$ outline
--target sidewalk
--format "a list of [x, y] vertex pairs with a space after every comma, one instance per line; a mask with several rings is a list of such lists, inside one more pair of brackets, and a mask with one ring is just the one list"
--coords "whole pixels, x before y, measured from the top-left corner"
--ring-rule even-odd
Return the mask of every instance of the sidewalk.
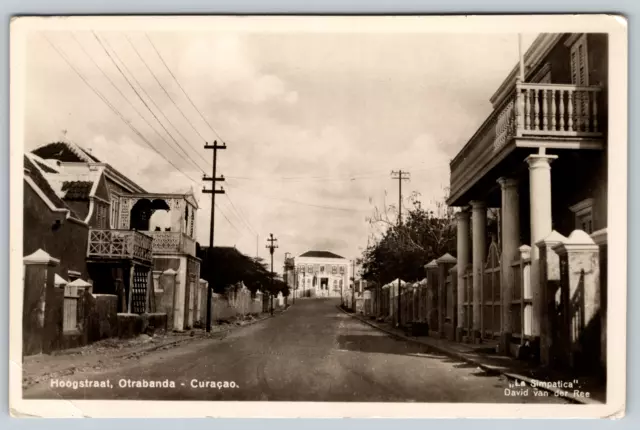
[[[231, 331], [258, 323], [272, 317], [269, 313], [264, 313], [261, 317], [251, 320], [238, 321], [221, 325], [213, 325], [210, 333], [206, 333], [203, 329], [195, 329], [183, 332], [169, 332], [154, 336], [143, 335], [130, 339], [108, 338], [82, 347], [57, 351], [49, 355], [41, 354], [25, 357], [23, 361], [23, 388], [54, 378], [72, 375], [79, 372], [104, 370], [122, 365], [128, 361], [138, 359], [142, 356], [158, 350], [164, 350], [174, 348], [185, 343], [209, 339], [223, 339]], [[275, 312], [275, 316], [287, 310], [283, 309]]]
[[[342, 311], [354, 318], [394, 337], [424, 345], [449, 356], [477, 366], [489, 373], [497, 375], [503, 375], [511, 380], [548, 391], [575, 403], [586, 404], [601, 404], [606, 402], [606, 385], [592, 377], [584, 377], [576, 378], [536, 366], [528, 362], [488, 352], [487, 345], [475, 345], [459, 343], [432, 337], [416, 337], [405, 335], [404, 330], [392, 327], [390, 323], [379, 322], [360, 315], [347, 312], [337, 307]], [[559, 388], [553, 385], [559, 382], [571, 382], [573, 387]], [[574, 394], [574, 390], [589, 394], [589, 397]]]

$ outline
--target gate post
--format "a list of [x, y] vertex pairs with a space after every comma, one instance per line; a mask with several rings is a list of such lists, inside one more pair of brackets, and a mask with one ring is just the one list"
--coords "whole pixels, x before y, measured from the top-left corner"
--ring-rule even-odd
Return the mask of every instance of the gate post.
[[445, 318], [447, 307], [447, 302], [446, 279], [450, 268], [454, 266], [457, 261], [454, 257], [447, 253], [437, 259], [436, 261], [438, 268], [438, 277], [437, 292], [438, 298], [437, 302], [438, 312], [438, 329], [440, 338], [446, 338], [445, 323]]
[[35, 252], [23, 258], [24, 270], [23, 311], [23, 341], [23, 356], [49, 352], [57, 339], [58, 333], [62, 334], [62, 318], [52, 319], [56, 312], [53, 308], [54, 290], [54, 271], [60, 260], [52, 257], [44, 250], [40, 249]]
[[[560, 280], [560, 261], [554, 247], [568, 239], [554, 230], [545, 238], [535, 244], [539, 250], [540, 309], [539, 320], [540, 333], [538, 349], [541, 364], [545, 366], [552, 364], [553, 356], [560, 356], [558, 349], [566, 345], [565, 334], [566, 336], [564, 321], [556, 321], [557, 305], [561, 305], [561, 314], [565, 316], [566, 302]], [[534, 354], [536, 349], [534, 346]]]
[[570, 367], [574, 369], [578, 366], [583, 367], [578, 370], [596, 370], [600, 362], [600, 340], [601, 320], [599, 248], [588, 234], [581, 230], [574, 230], [567, 240], [554, 247], [560, 259], [562, 289], [567, 300], [564, 308], [568, 311], [565, 330], [568, 334], [563, 351]]

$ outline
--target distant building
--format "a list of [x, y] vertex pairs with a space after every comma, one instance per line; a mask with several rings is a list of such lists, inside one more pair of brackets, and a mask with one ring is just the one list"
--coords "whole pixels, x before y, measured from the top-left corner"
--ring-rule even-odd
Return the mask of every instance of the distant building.
[[350, 261], [341, 256], [328, 251], [318, 251], [310, 250], [295, 258], [295, 264], [298, 284], [297, 296], [302, 297], [341, 297], [342, 292], [346, 292], [349, 289], [350, 269]]

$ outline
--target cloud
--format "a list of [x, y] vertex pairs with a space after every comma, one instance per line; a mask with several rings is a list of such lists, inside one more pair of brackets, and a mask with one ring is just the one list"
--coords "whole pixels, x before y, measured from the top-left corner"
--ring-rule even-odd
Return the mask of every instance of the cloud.
[[[400, 168], [411, 171], [411, 181], [403, 184], [403, 195], [419, 191], [425, 204], [442, 197], [442, 187], [448, 185], [448, 163], [491, 112], [490, 96], [517, 61], [517, 35], [483, 34], [295, 34], [250, 34], [184, 31], [148, 33], [152, 41], [191, 99], [186, 98], [144, 34], [107, 32], [98, 35], [120, 56], [129, 70], [158, 108], [151, 108], [199, 167], [194, 167], [143, 105], [88, 31], [75, 35], [127, 98], [119, 94], [80, 49], [70, 33], [58, 32], [51, 37], [95, 88], [103, 93], [120, 113], [171, 163], [149, 148], [71, 69], [40, 35], [29, 39], [27, 56], [25, 106], [26, 149], [59, 139], [64, 128], [72, 139], [150, 191], [170, 192], [193, 187], [200, 206], [197, 217], [198, 241], [208, 245], [210, 195], [202, 195], [201, 171], [210, 174], [211, 152], [203, 148], [204, 140], [224, 139], [229, 149], [218, 154], [218, 173], [227, 176], [227, 195], [217, 195], [215, 244], [236, 246], [248, 255], [265, 254], [264, 239], [270, 231], [281, 239], [275, 266], [280, 267], [284, 251], [298, 254], [318, 246], [348, 257], [356, 256], [371, 232], [365, 218], [375, 208], [397, 200], [398, 185], [389, 173]], [[126, 35], [146, 62], [146, 67], [127, 40]], [[161, 114], [160, 110], [180, 131], [179, 135]], [[197, 180], [195, 184], [170, 163]], [[146, 122], [135, 113], [136, 109], [146, 117]], [[158, 137], [147, 121], [165, 138]], [[211, 130], [200, 114], [216, 129]]]

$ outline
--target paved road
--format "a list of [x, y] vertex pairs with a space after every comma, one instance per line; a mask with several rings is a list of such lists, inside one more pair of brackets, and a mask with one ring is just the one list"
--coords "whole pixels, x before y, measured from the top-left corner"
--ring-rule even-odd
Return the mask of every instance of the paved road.
[[[51, 381], [30, 387], [25, 393], [25, 398], [187, 400], [353, 401], [422, 402], [529, 402], [562, 403], [560, 398], [534, 396], [530, 388], [527, 396], [505, 396], [509, 382], [498, 376], [488, 375], [482, 370], [439, 354], [425, 347], [392, 338], [336, 310], [336, 301], [329, 299], [301, 299], [284, 314], [257, 324], [237, 330], [222, 340], [200, 340], [172, 350], [154, 352], [125, 367], [96, 373], [81, 373], [59, 381], [69, 384], [85, 381], [109, 382], [113, 388], [50, 388]], [[125, 381], [172, 381], [175, 388], [141, 388], [133, 386], [119, 387], [120, 382]], [[203, 386], [213, 382], [214, 387]]]

